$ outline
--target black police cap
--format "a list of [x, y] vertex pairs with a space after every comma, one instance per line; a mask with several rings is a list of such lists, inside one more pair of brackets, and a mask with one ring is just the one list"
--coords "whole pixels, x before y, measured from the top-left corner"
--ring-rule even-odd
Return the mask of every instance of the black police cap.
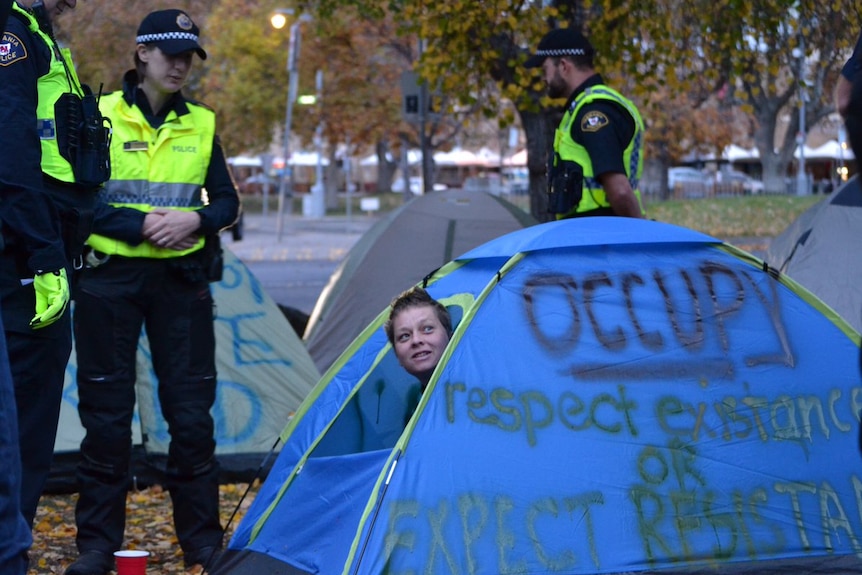
[[576, 56], [586, 56], [594, 54], [594, 49], [588, 40], [580, 32], [573, 28], [557, 28], [547, 33], [540, 41], [536, 53], [525, 62], [525, 68], [536, 68], [541, 66], [547, 57]]
[[138, 28], [136, 40], [137, 44], [156, 44], [164, 53], [172, 56], [193, 50], [198, 54], [201, 59], [207, 59], [207, 54], [199, 44], [199, 28], [184, 11], [176, 9], [153, 11], [145, 17]]

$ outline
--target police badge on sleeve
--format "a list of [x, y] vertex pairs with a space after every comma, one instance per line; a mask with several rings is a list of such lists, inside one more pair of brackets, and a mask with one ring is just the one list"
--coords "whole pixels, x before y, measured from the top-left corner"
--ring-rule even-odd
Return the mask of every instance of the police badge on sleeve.
[[581, 130], [584, 132], [597, 132], [606, 126], [610, 123], [609, 118], [603, 113], [599, 111], [588, 111], [583, 117], [581, 123]]
[[8, 32], [4, 32], [0, 41], [0, 66], [7, 66], [26, 59], [28, 55], [26, 47], [22, 41], [14, 34]]

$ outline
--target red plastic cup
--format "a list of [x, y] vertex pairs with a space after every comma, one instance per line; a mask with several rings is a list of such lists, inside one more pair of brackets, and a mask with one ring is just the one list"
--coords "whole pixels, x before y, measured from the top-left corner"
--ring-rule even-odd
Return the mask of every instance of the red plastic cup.
[[117, 575], [146, 575], [146, 570], [147, 560], [149, 555], [149, 551], [137, 550], [122, 550], [114, 553], [117, 570]]

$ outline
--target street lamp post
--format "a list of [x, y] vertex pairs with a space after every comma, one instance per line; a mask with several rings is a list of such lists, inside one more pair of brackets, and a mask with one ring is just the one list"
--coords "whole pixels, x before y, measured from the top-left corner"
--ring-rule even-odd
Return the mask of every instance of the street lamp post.
[[348, 132], [346, 136], [344, 163], [343, 162], [346, 187], [346, 213], [348, 227], [351, 223], [352, 217], [352, 193], [351, 170], [351, 149], [350, 136]]
[[325, 190], [322, 159], [323, 151], [323, 132], [324, 126], [322, 116], [320, 112], [322, 104], [323, 82], [323, 70], [317, 70], [316, 75], [316, 95], [315, 100], [319, 116], [318, 124], [315, 131], [314, 140], [317, 155], [315, 184], [311, 191], [312, 196], [311, 211], [311, 216], [318, 218], [325, 216]]
[[[281, 242], [284, 224], [284, 210], [285, 198], [287, 194], [288, 180], [292, 178], [292, 171], [289, 165], [290, 153], [290, 138], [292, 119], [293, 104], [296, 98], [298, 79], [298, 70], [297, 63], [299, 56], [301, 38], [300, 23], [310, 17], [304, 14], [290, 25], [287, 66], [288, 76], [288, 88], [283, 139], [283, 147], [284, 165], [278, 193], [277, 240]], [[294, 9], [277, 9], [271, 18], [271, 25], [277, 29], [283, 28], [287, 22], [286, 16], [294, 13]]]
[[807, 92], [805, 88], [807, 76], [805, 66], [805, 55], [802, 42], [800, 42], [800, 47], [793, 50], [793, 55], [797, 57], [798, 61], [798, 76], [797, 80], [799, 88], [798, 96], [799, 100], [798, 116], [799, 130], [797, 134], [798, 153], [799, 153], [797, 173], [796, 192], [798, 196], [807, 195], [807, 185], [805, 169], [806, 114], [806, 110]]
[[846, 132], [843, 124], [839, 124], [838, 129], [839, 153], [839, 164], [835, 174], [834, 172], [830, 178], [833, 183], [836, 181], [836, 177], [842, 181], [846, 180], [844, 176], [845, 172], [845, 164], [844, 151], [846, 147]]

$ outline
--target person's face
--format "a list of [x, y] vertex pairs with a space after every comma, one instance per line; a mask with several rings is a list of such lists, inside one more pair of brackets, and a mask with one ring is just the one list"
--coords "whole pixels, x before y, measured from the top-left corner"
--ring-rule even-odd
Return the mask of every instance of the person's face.
[[138, 56], [146, 65], [145, 82], [158, 92], [165, 94], [171, 94], [179, 91], [184, 85], [190, 73], [194, 51], [192, 50], [176, 55], [167, 55], [155, 45], [138, 45]]
[[392, 320], [394, 341], [394, 349], [396, 357], [403, 368], [412, 375], [420, 379], [423, 385], [427, 384], [433, 371], [437, 365], [449, 341], [449, 336], [436, 314], [433, 307], [426, 305], [420, 305], [404, 309]]
[[552, 98], [561, 98], [568, 97], [570, 93], [569, 87], [561, 75], [560, 71], [561, 67], [566, 66], [567, 62], [561, 59], [549, 57], [544, 60], [542, 68], [543, 70], [543, 77], [546, 84], [548, 96]]
[[52, 18], [61, 14], [67, 9], [71, 10], [75, 8], [78, 0], [43, 0], [43, 4], [46, 12]]

